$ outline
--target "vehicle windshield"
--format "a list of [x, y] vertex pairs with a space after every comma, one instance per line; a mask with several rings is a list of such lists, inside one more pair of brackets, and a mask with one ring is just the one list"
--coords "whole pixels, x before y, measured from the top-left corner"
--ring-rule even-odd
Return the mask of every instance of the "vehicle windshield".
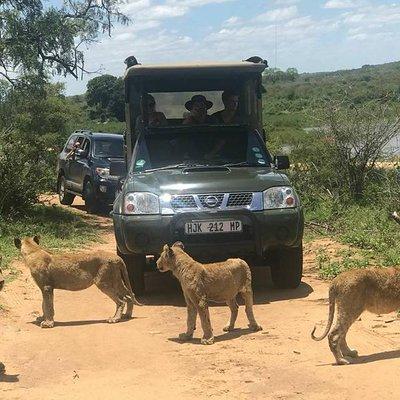
[[94, 143], [94, 152], [95, 156], [105, 158], [121, 158], [124, 156], [123, 151], [123, 140], [109, 139], [103, 138], [105, 139], [96, 139]]
[[240, 129], [219, 130], [211, 129], [207, 131], [193, 130], [182, 132], [170, 132], [164, 131], [142, 136], [139, 142], [136, 156], [132, 168], [133, 172], [141, 172], [155, 169], [182, 168], [186, 166], [226, 166], [235, 167], [252, 166], [257, 167], [270, 165], [271, 159], [257, 132]]

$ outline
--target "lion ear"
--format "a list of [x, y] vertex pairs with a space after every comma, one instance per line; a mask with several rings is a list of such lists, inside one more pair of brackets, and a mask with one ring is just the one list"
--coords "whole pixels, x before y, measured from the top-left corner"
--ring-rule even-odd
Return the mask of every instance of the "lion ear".
[[168, 244], [165, 244], [163, 247], [163, 251], [166, 252], [168, 252], [170, 249]]
[[39, 235], [35, 235], [33, 238], [34, 242], [39, 245], [40, 240], [40, 236]]
[[183, 250], [184, 250], [184, 244], [182, 242], [178, 241], [176, 242], [171, 246], [173, 247], [177, 247]]
[[21, 239], [19, 238], [14, 238], [14, 243], [16, 247], [16, 248], [21, 249]]

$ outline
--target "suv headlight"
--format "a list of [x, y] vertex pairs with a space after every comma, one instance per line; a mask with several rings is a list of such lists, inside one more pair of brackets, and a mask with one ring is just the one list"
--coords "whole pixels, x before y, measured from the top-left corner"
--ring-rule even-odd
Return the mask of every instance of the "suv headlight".
[[134, 192], [130, 193], [127, 193], [124, 198], [124, 213], [134, 215], [159, 214], [160, 210], [159, 197], [153, 193], [145, 192]]
[[293, 208], [298, 205], [298, 201], [297, 196], [293, 188], [284, 186], [282, 187], [273, 187], [268, 189], [263, 192], [264, 209], [272, 209]]
[[97, 167], [96, 169], [96, 173], [102, 178], [109, 178], [110, 176], [110, 169], [108, 168], [103, 168]]

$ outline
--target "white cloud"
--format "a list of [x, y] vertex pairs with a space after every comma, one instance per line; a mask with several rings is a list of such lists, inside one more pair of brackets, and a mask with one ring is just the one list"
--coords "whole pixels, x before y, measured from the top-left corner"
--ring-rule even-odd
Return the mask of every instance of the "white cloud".
[[223, 22], [223, 26], [234, 26], [238, 25], [241, 21], [241, 18], [236, 16], [232, 16]]
[[325, 3], [324, 8], [331, 9], [345, 9], [354, 8], [358, 7], [358, 2], [353, 0], [330, 0]]
[[257, 16], [255, 20], [262, 21], [267, 21], [274, 22], [286, 20], [292, 18], [296, 16], [298, 11], [296, 6], [290, 6], [288, 7], [280, 8], [271, 10]]

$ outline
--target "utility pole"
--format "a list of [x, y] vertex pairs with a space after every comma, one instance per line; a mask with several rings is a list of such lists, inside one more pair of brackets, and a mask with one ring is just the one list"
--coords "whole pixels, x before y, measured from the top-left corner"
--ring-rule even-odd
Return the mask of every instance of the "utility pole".
[[277, 22], [275, 25], [275, 64], [274, 66], [276, 70], [277, 66], [277, 55], [278, 51], [277, 47], [279, 45], [277, 44], [278, 40], [278, 31]]

